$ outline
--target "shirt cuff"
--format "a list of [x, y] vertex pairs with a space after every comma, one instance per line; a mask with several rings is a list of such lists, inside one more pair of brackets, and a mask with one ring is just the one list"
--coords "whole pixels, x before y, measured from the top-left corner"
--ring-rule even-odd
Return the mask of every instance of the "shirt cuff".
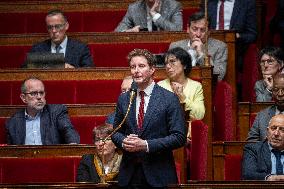
[[153, 22], [156, 22], [161, 16], [161, 14], [160, 13], [156, 13], [152, 18]]
[[272, 91], [270, 89], [266, 88], [267, 91], [272, 94]]
[[266, 180], [273, 174], [267, 174], [269, 175], [265, 176], [265, 180]]
[[146, 139], [145, 141], [146, 145], [146, 151], [148, 154], [149, 150], [148, 143]]

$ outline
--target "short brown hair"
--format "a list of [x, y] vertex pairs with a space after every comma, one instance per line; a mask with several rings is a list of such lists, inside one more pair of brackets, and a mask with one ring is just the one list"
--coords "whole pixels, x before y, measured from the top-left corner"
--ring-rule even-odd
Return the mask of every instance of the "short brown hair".
[[155, 66], [156, 62], [156, 58], [155, 57], [151, 52], [146, 49], [135, 49], [133, 50], [128, 54], [127, 59], [129, 65], [132, 58], [137, 56], [141, 56], [145, 57], [150, 67]]
[[113, 130], [113, 126], [109, 124], [103, 124], [98, 126], [97, 126], [93, 128], [93, 141], [96, 141], [96, 134], [98, 133], [107, 135], [111, 134], [111, 133]]

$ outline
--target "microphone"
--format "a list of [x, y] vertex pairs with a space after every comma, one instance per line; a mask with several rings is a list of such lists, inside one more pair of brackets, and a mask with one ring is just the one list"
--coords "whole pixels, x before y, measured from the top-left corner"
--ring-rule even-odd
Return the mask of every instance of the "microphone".
[[105, 176], [106, 176], [103, 164], [104, 162], [104, 146], [107, 140], [121, 128], [127, 117], [130, 111], [130, 108], [132, 104], [133, 100], [136, 95], [138, 86], [137, 87], [137, 83], [133, 81], [131, 85], [130, 92], [130, 97], [128, 107], [125, 115], [123, 119], [119, 125], [107, 136], [102, 140], [103, 144], [102, 161], [102, 173], [101, 180], [104, 185], [106, 183]]
[[[138, 87], [137, 83], [134, 81], [133, 81], [131, 85], [130, 92], [130, 99], [134, 97], [136, 95]], [[131, 102], [130, 100], [129, 104]]]

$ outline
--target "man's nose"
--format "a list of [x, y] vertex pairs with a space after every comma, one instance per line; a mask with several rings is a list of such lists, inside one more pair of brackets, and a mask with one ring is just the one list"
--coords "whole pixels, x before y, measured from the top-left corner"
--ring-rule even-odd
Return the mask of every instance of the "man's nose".
[[284, 90], [283, 89], [279, 89], [278, 94], [279, 96], [283, 96], [284, 94]]
[[279, 127], [274, 131], [274, 135], [278, 135], [277, 136], [280, 134]]
[[201, 36], [201, 31], [199, 30], [196, 31], [196, 36], [199, 37]]

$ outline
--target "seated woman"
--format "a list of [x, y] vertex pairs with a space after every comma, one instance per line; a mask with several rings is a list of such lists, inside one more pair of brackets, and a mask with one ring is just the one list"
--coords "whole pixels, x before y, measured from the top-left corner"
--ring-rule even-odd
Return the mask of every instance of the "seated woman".
[[185, 110], [190, 112], [190, 120], [198, 120], [203, 119], [205, 112], [204, 99], [202, 86], [200, 82], [192, 80], [188, 76], [191, 70], [192, 66], [192, 60], [188, 52], [183, 49], [179, 47], [171, 49], [165, 54], [165, 60], [167, 76], [168, 78], [159, 82], [157, 84], [168, 90], [175, 93], [178, 96], [181, 103], [185, 103]]
[[284, 57], [284, 52], [278, 47], [266, 47], [260, 51], [259, 56], [259, 63], [261, 68], [262, 76], [263, 74], [263, 79], [256, 82], [254, 87], [256, 96], [256, 101], [259, 102], [263, 102], [272, 101], [272, 92], [273, 82], [272, 77], [278, 72], [282, 70], [284, 63], [283, 65]]
[[[102, 182], [103, 172], [103, 167], [105, 174], [105, 181], [111, 181], [116, 180], [118, 173], [121, 160], [122, 156], [122, 153], [118, 152], [114, 144], [109, 137], [106, 141], [104, 146], [102, 140], [106, 137], [112, 132], [113, 128], [111, 124], [106, 124], [95, 127], [93, 130], [93, 138], [96, 148], [96, 154], [91, 154], [83, 155], [77, 170], [77, 175], [76, 182], [92, 182], [97, 183]], [[104, 159], [104, 162], [101, 160]]]

